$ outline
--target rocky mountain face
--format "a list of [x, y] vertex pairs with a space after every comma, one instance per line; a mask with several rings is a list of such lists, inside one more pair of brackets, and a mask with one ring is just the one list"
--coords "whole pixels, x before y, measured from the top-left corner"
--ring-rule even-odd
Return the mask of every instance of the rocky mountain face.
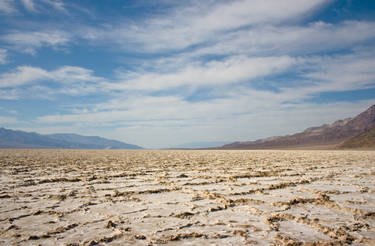
[[42, 134], [19, 131], [9, 130], [11, 129], [0, 128], [0, 148], [53, 148], [76, 149], [142, 149], [142, 147], [114, 140], [107, 139], [95, 136], [83, 136], [75, 134], [58, 134], [42, 135]]
[[355, 117], [337, 121], [332, 124], [326, 124], [321, 126], [308, 128], [302, 132], [291, 135], [277, 137], [273, 137], [255, 141], [241, 142], [236, 142], [220, 147], [223, 149], [264, 149], [277, 148], [300, 147], [308, 146], [331, 145], [338, 144], [371, 129], [375, 126], [375, 104], [365, 111]]
[[375, 149], [375, 127], [373, 127], [373, 128], [362, 133], [354, 137], [347, 140], [339, 146], [340, 148], [345, 149], [351, 149], [355, 148], [362, 149]]

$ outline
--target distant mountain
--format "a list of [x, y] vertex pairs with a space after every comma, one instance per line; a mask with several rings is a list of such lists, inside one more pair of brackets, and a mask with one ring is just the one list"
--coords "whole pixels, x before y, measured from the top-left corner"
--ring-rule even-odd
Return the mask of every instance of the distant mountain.
[[95, 136], [83, 136], [75, 134], [54, 134], [44, 135], [36, 133], [20, 131], [10, 130], [11, 129], [0, 128], [0, 148], [55, 148], [78, 149], [142, 149], [142, 147], [135, 145], [129, 144], [114, 140], [111, 140]]
[[101, 149], [142, 149], [142, 147], [135, 145], [130, 144], [115, 140], [108, 139], [96, 136], [85, 136], [74, 134], [50, 134], [45, 136], [59, 141], [63, 141], [71, 143], [73, 143], [78, 147], [73, 147], [76, 148], [80, 148]]
[[308, 128], [302, 132], [291, 135], [274, 137], [254, 141], [242, 142], [236, 142], [219, 147], [219, 149], [265, 149], [282, 148], [301, 147], [331, 145], [335, 145], [340, 143], [364, 132], [369, 130], [375, 126], [375, 104], [354, 118], [348, 118], [343, 120], [339, 120], [330, 125], [326, 124], [321, 126]]
[[341, 143], [340, 148], [346, 149], [347, 148], [371, 149], [375, 149], [375, 127], [373, 127], [373, 128], [362, 133], [346, 141], [342, 144]]
[[205, 148], [209, 148], [217, 146], [219, 146], [229, 143], [227, 142], [189, 142], [191, 143], [186, 143], [172, 147], [170, 148], [175, 149], [194, 149]]

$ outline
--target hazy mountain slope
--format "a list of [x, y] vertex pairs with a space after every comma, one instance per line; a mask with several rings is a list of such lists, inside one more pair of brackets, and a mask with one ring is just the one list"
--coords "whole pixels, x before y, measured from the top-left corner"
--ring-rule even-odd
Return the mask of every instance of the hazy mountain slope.
[[95, 136], [85, 136], [74, 134], [49, 134], [48, 137], [61, 141], [67, 141], [65, 142], [75, 143], [76, 145], [85, 146], [92, 146], [89, 148], [94, 148], [103, 149], [107, 148], [114, 149], [139, 149], [143, 148], [139, 146], [126, 143], [115, 140], [106, 139], [101, 137]]
[[141, 149], [140, 146], [133, 145], [125, 143], [119, 141], [111, 140], [99, 137], [90, 137], [82, 136], [74, 134], [58, 134], [44, 135], [36, 133], [20, 131], [10, 130], [11, 129], [0, 128], [0, 148], [56, 148], [79, 149]]
[[3, 128], [0, 128], [0, 147], [3, 148], [41, 148], [45, 147], [52, 148], [69, 148], [69, 143], [62, 141], [51, 139], [47, 137], [37, 133], [32, 133], [20, 131], [16, 131]]
[[358, 135], [346, 141], [342, 144], [339, 146], [342, 148], [368, 148], [375, 149], [375, 127], [373, 127], [373, 128]]
[[305, 131], [291, 135], [278, 137], [273, 137], [255, 141], [243, 142], [236, 142], [220, 147], [223, 149], [259, 149], [282, 148], [307, 146], [328, 145], [337, 144], [370, 129], [375, 126], [375, 104], [365, 111], [355, 117], [337, 121], [330, 125], [326, 124], [318, 127], [307, 128]]

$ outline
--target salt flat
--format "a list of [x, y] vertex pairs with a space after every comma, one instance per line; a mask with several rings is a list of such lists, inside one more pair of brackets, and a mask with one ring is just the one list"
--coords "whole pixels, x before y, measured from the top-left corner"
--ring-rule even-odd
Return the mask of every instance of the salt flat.
[[143, 151], [113, 151], [53, 150], [0, 150], [0, 157], [0, 193], [0, 245], [7, 245], [170, 245], [375, 245], [375, 151], [363, 151]]

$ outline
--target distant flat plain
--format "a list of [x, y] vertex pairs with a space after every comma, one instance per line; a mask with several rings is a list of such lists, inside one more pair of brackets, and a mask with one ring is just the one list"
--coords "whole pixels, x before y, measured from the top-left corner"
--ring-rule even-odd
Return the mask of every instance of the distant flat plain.
[[140, 150], [134, 151], [88, 150], [0, 150], [0, 213], [0, 245], [161, 245], [349, 245], [375, 245], [375, 151], [291, 150], [228, 151], [222, 150], [188, 150], [184, 151], [170, 150], [156, 151]]

